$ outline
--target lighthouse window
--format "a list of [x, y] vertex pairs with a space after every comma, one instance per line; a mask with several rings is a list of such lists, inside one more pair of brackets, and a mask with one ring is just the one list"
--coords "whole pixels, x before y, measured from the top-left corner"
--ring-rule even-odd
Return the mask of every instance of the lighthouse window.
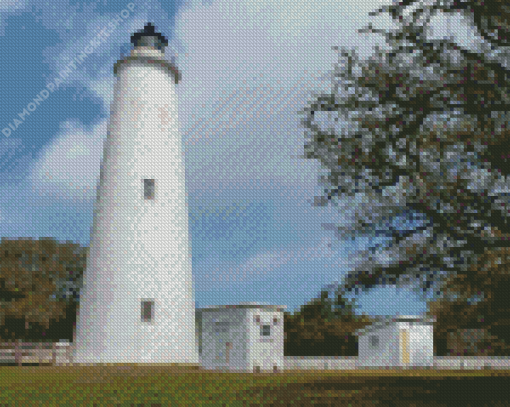
[[144, 198], [147, 199], [154, 199], [155, 191], [155, 180], [153, 179], [144, 179]]
[[220, 333], [220, 332], [224, 333], [228, 332], [230, 323], [229, 322], [221, 321], [216, 321], [215, 324], [215, 331], [216, 333]]
[[261, 336], [270, 336], [270, 330], [271, 326], [269, 325], [262, 325], [261, 328], [261, 333], [260, 331]]
[[379, 344], [379, 337], [377, 336], [370, 336], [370, 345], [373, 347], [377, 347]]
[[141, 303], [141, 314], [142, 322], [151, 322], [153, 318], [154, 308], [154, 301], [149, 301], [143, 300]]

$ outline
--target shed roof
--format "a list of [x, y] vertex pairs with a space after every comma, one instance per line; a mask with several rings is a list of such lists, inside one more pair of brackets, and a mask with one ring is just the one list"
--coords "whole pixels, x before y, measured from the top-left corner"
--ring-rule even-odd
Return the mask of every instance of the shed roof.
[[395, 316], [379, 316], [373, 317], [376, 321], [362, 329], [358, 330], [353, 334], [356, 336], [360, 336], [370, 332], [390, 325], [399, 322], [413, 322], [425, 325], [432, 324], [437, 321], [435, 317], [430, 317], [414, 315], [397, 315]]
[[283, 305], [277, 305], [265, 304], [250, 302], [241, 302], [243, 303], [228, 305], [208, 306], [201, 308], [195, 309], [200, 312], [214, 311], [218, 311], [234, 309], [258, 309], [270, 311], [276, 311], [283, 312], [287, 306]]

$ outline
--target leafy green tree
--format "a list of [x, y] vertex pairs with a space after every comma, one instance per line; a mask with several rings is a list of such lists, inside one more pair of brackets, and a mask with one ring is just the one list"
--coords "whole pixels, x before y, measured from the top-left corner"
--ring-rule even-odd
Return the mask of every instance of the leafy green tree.
[[61, 339], [72, 340], [73, 328], [76, 321], [76, 314], [78, 295], [86, 262], [87, 249], [69, 242], [59, 243], [50, 237], [36, 240], [28, 239], [2, 239], [0, 246], [0, 339], [5, 340], [21, 339], [29, 341], [57, 341]]
[[465, 273], [461, 273], [446, 281], [442, 289], [444, 296], [429, 303], [428, 314], [437, 316], [437, 323], [434, 329], [435, 344], [435, 351], [437, 355], [476, 356], [505, 356], [509, 354], [510, 344], [508, 337], [510, 322], [509, 304], [507, 294], [510, 287], [510, 274], [508, 270], [508, 258], [510, 254], [510, 248], [498, 248], [486, 252], [479, 258], [479, 262]]
[[[507, 303], [497, 285], [504, 285], [509, 263], [505, 252], [510, 247], [509, 200], [506, 191], [510, 165], [508, 149], [509, 71], [502, 61], [508, 41], [510, 8], [504, 1], [430, 1], [405, 16], [405, 12], [417, 4], [416, 0], [404, 0], [395, 5], [382, 7], [378, 12], [388, 12], [399, 25], [396, 30], [385, 32], [368, 27], [367, 31], [384, 34], [391, 49], [383, 52], [378, 48], [369, 60], [360, 62], [355, 52], [342, 49], [340, 54], [347, 62], [334, 69], [331, 94], [317, 96], [304, 110], [303, 124], [309, 136], [305, 146], [304, 158], [319, 160], [326, 173], [321, 178], [325, 195], [316, 198], [314, 205], [339, 204], [339, 198], [357, 198], [360, 203], [343, 225], [324, 225], [342, 238], [372, 237], [377, 245], [362, 253], [356, 268], [343, 280], [341, 292], [367, 290], [381, 284], [410, 285], [420, 294], [433, 293], [429, 311], [440, 316], [435, 335], [445, 351], [448, 332], [459, 336], [462, 329], [479, 329], [485, 332], [493, 352], [504, 352], [510, 339]], [[462, 13], [471, 20], [488, 45], [483, 52], [466, 49], [450, 40], [427, 39], [429, 18], [439, 11]], [[482, 269], [490, 262], [499, 266]], [[338, 129], [340, 120], [348, 125]]]
[[343, 298], [330, 299], [328, 290], [322, 290], [319, 298], [314, 299], [301, 307], [295, 314], [284, 312], [284, 327], [285, 333], [284, 352], [285, 356], [358, 356], [357, 339], [354, 334], [356, 330], [362, 328], [373, 321], [367, 315], [357, 316], [353, 314], [351, 306], [339, 307], [335, 305], [347, 303]]

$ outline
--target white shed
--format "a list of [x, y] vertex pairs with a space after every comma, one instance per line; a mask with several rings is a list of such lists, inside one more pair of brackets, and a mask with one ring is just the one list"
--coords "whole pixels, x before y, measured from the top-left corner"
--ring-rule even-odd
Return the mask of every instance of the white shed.
[[436, 319], [416, 316], [398, 316], [394, 317], [379, 317], [376, 322], [355, 333], [358, 338], [358, 366], [363, 367], [428, 367], [433, 366], [433, 324]]
[[282, 371], [284, 367], [284, 317], [283, 313], [285, 306], [250, 303], [240, 303], [242, 304], [202, 308], [195, 311], [200, 314], [198, 319], [202, 321], [202, 329], [200, 363], [202, 368], [250, 372], [265, 371]]

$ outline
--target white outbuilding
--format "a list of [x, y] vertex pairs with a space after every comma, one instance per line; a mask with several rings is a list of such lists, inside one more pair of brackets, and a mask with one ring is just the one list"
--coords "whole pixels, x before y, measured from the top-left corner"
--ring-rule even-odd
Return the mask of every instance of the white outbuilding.
[[282, 371], [284, 367], [284, 305], [268, 305], [253, 303], [242, 303], [237, 305], [228, 305], [196, 309], [202, 324], [200, 362], [202, 368], [246, 372]]
[[394, 317], [378, 317], [376, 322], [355, 333], [358, 338], [358, 366], [379, 368], [392, 367], [433, 367], [433, 325], [435, 319], [417, 316], [396, 316]]

